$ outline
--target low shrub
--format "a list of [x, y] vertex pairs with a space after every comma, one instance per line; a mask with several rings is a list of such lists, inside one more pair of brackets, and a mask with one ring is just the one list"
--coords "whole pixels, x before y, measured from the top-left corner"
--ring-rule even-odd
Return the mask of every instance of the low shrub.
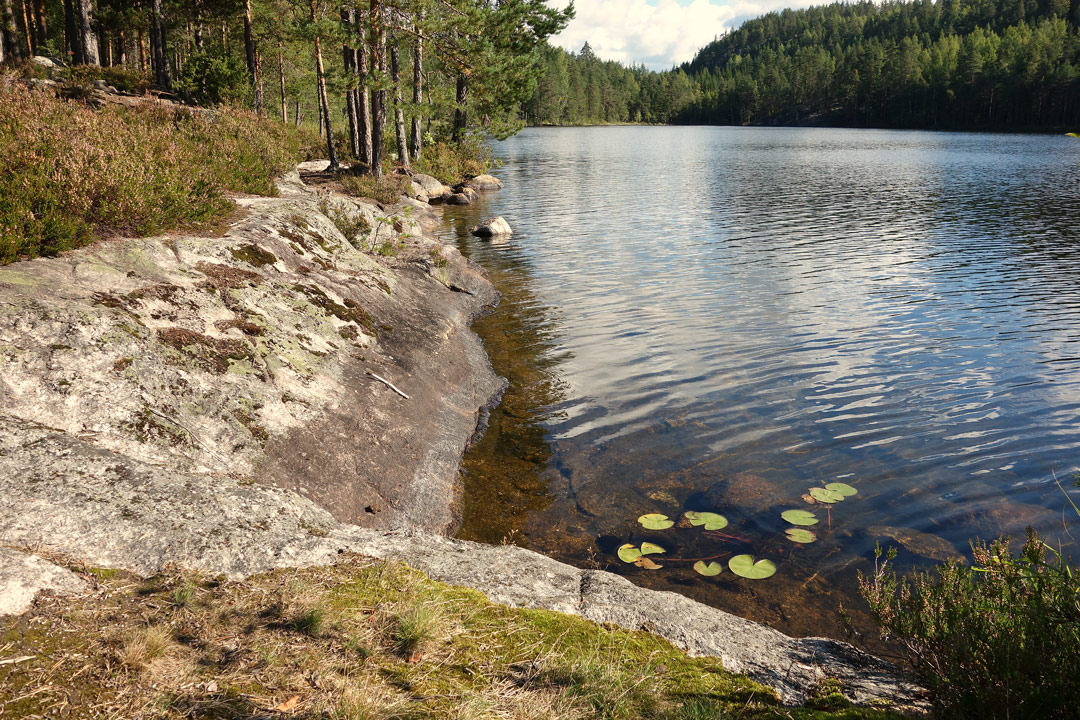
[[357, 197], [364, 197], [373, 199], [382, 204], [393, 204], [401, 198], [409, 181], [409, 177], [394, 173], [383, 175], [380, 179], [370, 175], [359, 175], [344, 171], [338, 178], [340, 185], [347, 194]]
[[101, 234], [145, 235], [210, 219], [230, 208], [228, 192], [274, 194], [273, 177], [295, 165], [300, 143], [292, 129], [241, 110], [195, 111], [148, 103], [136, 108], [109, 105], [100, 111], [13, 83], [0, 86], [0, 264], [41, 255], [49, 256], [87, 244]]
[[1008, 540], [973, 544], [974, 566], [955, 561], [942, 565], [936, 573], [921, 573], [903, 579], [887, 568], [896, 551], [890, 551], [882, 561], [880, 547], [874, 575], [860, 578], [860, 589], [885, 637], [899, 641], [921, 681], [930, 691], [941, 718], [1026, 719], [1074, 718], [1080, 709], [1080, 579], [1067, 560], [1051, 549], [1052, 558], [1047, 557], [1048, 546], [1030, 530], [1028, 538], [1017, 558], [1011, 554]]
[[414, 163], [413, 168], [422, 173], [430, 175], [447, 184], [455, 184], [465, 178], [483, 174], [498, 165], [489, 146], [482, 138], [468, 137], [459, 145], [441, 141], [425, 147], [420, 160]]

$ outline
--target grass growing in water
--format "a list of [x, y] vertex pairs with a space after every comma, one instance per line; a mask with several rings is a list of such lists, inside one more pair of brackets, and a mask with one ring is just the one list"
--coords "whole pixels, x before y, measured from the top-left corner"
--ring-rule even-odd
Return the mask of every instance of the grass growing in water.
[[146, 235], [185, 225], [206, 222], [231, 208], [227, 192], [274, 194], [273, 176], [293, 167], [300, 152], [300, 141], [292, 130], [242, 110], [223, 108], [210, 112], [147, 103], [135, 108], [110, 105], [97, 111], [81, 103], [58, 99], [48, 92], [29, 89], [0, 77], [0, 230], [0, 264], [43, 255], [47, 256], [85, 245], [103, 234]]
[[[581, 619], [547, 611], [515, 610], [491, 604], [477, 592], [436, 583], [402, 565], [349, 559], [334, 567], [279, 571], [232, 583], [186, 575], [141, 581], [121, 573], [102, 578], [97, 595], [69, 601], [45, 599], [26, 617], [0, 619], [0, 644], [6, 656], [33, 658], [0, 667], [0, 716], [17, 720], [43, 714], [67, 700], [73, 717], [102, 716], [174, 718], [294, 715], [307, 718], [520, 718], [524, 720], [682, 720], [723, 718], [813, 720], [828, 718], [883, 720], [897, 717], [881, 710], [850, 709], [834, 712], [780, 707], [770, 690], [724, 670], [718, 658], [691, 658], [653, 635], [598, 626]], [[181, 609], [167, 600], [188, 582], [198, 586], [198, 602]], [[316, 607], [322, 612], [319, 633], [298, 632], [294, 620]]]

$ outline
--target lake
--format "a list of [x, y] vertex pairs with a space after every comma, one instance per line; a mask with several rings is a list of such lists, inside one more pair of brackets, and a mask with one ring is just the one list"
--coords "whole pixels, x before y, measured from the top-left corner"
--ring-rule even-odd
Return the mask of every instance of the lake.
[[[611, 127], [528, 130], [495, 146], [506, 188], [469, 208], [447, 210], [443, 237], [488, 269], [505, 298], [498, 310], [476, 323], [496, 369], [512, 383], [487, 432], [466, 457], [462, 538], [519, 544], [580, 566], [608, 568], [644, 586], [675, 591], [795, 634], [843, 636], [838, 608], [842, 605], [867, 646], [873, 633], [856, 591], [856, 573], [873, 571], [875, 544], [898, 546], [902, 568], [927, 568], [948, 557], [970, 556], [970, 538], [1022, 537], [1028, 524], [1074, 554], [1080, 524], [1054, 479], [1069, 489], [1080, 451], [1080, 141], [1068, 137], [792, 128]], [[697, 527], [645, 530], [636, 518], [648, 512], [679, 519], [685, 510], [720, 512], [730, 523], [717, 533]], [[730, 572], [726, 560], [742, 553], [773, 561], [778, 572], [768, 579], [748, 580]], [[807, 509], [816, 516], [815, 543], [789, 541], [781, 511]], [[468, 225], [501, 214], [515, 230], [510, 241], [493, 243], [469, 237]], [[619, 561], [617, 547], [647, 541], [665, 547], [650, 570]], [[845, 482], [858, 493], [830, 505], [802, 500], [810, 488]], [[705, 578], [691, 568], [700, 558], [719, 561], [725, 570]]]

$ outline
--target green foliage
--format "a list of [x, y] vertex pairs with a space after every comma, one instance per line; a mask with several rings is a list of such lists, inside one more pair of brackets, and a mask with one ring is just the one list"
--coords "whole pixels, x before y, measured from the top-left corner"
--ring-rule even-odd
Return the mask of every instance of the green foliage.
[[137, 94], [143, 94], [151, 85], [151, 79], [148, 73], [134, 68], [128, 68], [121, 66], [104, 67], [94, 66], [74, 66], [59, 74], [61, 78], [65, 76], [67, 80], [87, 92], [92, 88], [95, 80], [102, 80], [106, 85], [111, 86], [122, 92]]
[[482, 138], [475, 136], [466, 136], [461, 142], [454, 144], [443, 141], [437, 142], [425, 148], [421, 159], [413, 167], [418, 171], [432, 176], [447, 184], [455, 184], [463, 179], [486, 173], [497, 165], [490, 147]]
[[299, 145], [289, 128], [259, 120], [253, 113], [226, 108], [213, 112], [193, 112], [149, 104], [134, 108], [108, 106], [99, 112], [79, 103], [60, 100], [49, 94], [13, 85], [0, 88], [0, 184], [0, 263], [41, 255], [51, 255], [80, 246], [107, 232], [145, 235], [186, 224], [208, 221], [231, 207], [226, 192], [274, 194], [273, 176], [294, 165]]
[[187, 582], [175, 588], [170, 599], [172, 606], [179, 608], [186, 608], [190, 607], [194, 599], [196, 590], [196, 585], [191, 582]]
[[890, 550], [883, 561], [880, 547], [873, 576], [860, 576], [860, 589], [884, 635], [901, 643], [921, 682], [933, 692], [933, 701], [941, 718], [1032, 719], [1072, 718], [1080, 701], [1080, 580], [1067, 560], [1054, 552], [1047, 558], [1047, 546], [1031, 531], [1019, 556], [1012, 556], [1007, 539], [973, 545], [974, 566], [952, 561], [940, 567], [937, 573], [922, 573], [903, 579], [888, 569], [896, 550]]
[[185, 101], [199, 105], [210, 106], [225, 103], [249, 104], [251, 95], [251, 90], [247, 75], [247, 68], [237, 56], [205, 52], [196, 52], [183, 63], [179, 76], [174, 83], [174, 89]]
[[959, 0], [947, 3], [899, 2], [880, 4], [864, 1], [769, 13], [750, 21], [702, 49], [692, 62], [682, 67], [700, 90], [698, 99], [676, 110], [678, 122], [732, 124], [757, 123], [804, 123], [873, 126], [961, 128], [1042, 128], [1075, 125], [1080, 119], [1080, 45], [1077, 41], [1077, 17], [1064, 2], [1027, 3], [1023, 0]]
[[295, 614], [290, 623], [291, 628], [301, 634], [316, 638], [321, 636], [325, 629], [327, 614], [325, 608], [318, 606], [304, 609]]

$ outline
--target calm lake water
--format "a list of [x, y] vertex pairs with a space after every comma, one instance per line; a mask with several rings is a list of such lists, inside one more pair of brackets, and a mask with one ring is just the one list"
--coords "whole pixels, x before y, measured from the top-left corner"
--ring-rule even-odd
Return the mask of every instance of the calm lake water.
[[[501, 308], [477, 324], [496, 367], [512, 384], [485, 437], [466, 457], [463, 538], [520, 544], [581, 566], [609, 568], [644, 586], [673, 590], [793, 633], [842, 636], [837, 609], [842, 604], [863, 632], [870, 626], [855, 592], [856, 572], [872, 570], [875, 544], [896, 545], [904, 567], [928, 567], [952, 555], [970, 556], [970, 537], [1021, 536], [1029, 524], [1075, 554], [1080, 521], [1068, 513], [1054, 474], [1069, 488], [1080, 454], [1080, 141], [1064, 137], [820, 129], [616, 127], [528, 130], [496, 147], [506, 188], [471, 208], [448, 211], [444, 237], [487, 268], [505, 296]], [[686, 510], [714, 510], [730, 519], [723, 538], [694, 528], [645, 531], [635, 518], [650, 511], [677, 518]], [[645, 539], [667, 548], [656, 571], [623, 564], [613, 553], [619, 545]], [[809, 509], [819, 517], [814, 544], [797, 545], [785, 539], [782, 510]], [[777, 574], [766, 580], [743, 580], [726, 569], [726, 558], [745, 553], [775, 561]], [[491, 243], [470, 238], [465, 230], [477, 218], [503, 214], [516, 233], [508, 243]], [[840, 480], [859, 493], [827, 509], [800, 499], [811, 488]], [[725, 570], [711, 579], [693, 572], [692, 561], [717, 557]]]

